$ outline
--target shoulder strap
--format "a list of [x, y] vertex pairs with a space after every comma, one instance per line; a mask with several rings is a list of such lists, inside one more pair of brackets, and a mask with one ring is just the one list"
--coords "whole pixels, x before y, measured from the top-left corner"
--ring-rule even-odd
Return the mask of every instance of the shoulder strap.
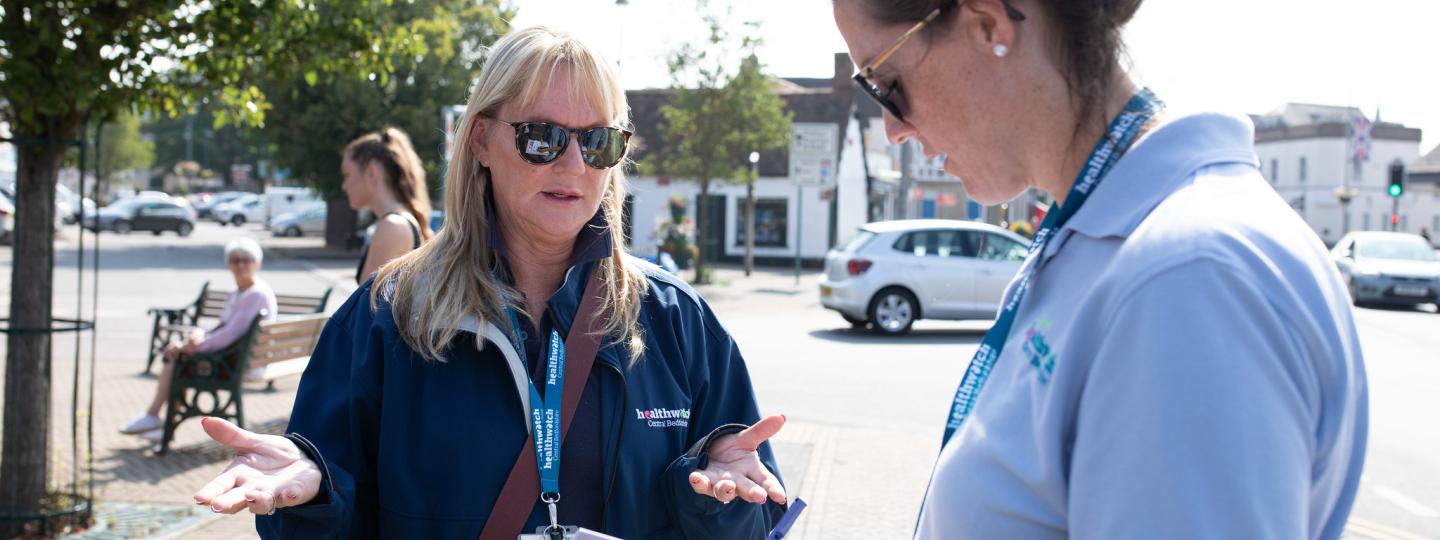
[[416, 218], [408, 212], [394, 211], [385, 215], [399, 215], [406, 220], [411, 229], [413, 242], [413, 249], [418, 249], [422, 243], [422, 237], [419, 224]]
[[[597, 263], [593, 268], [579, 305], [575, 319], [565, 340], [566, 360], [561, 419], [561, 436], [562, 444], [572, 421], [600, 345], [600, 330], [608, 320], [608, 313], [601, 313], [602, 268]], [[486, 521], [479, 540], [511, 540], [521, 533], [540, 496], [540, 487], [532, 432], [525, 440], [515, 463]]]

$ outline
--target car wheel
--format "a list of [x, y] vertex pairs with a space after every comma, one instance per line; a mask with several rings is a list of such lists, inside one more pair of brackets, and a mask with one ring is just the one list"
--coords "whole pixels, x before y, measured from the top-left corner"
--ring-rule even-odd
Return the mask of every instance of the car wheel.
[[301, 229], [295, 226], [292, 226], [286, 229], [286, 236], [295, 237], [300, 237], [304, 235]]
[[153, 230], [151, 231], [153, 236], [159, 236], [161, 235], [163, 231], [161, 230]]
[[857, 318], [841, 312], [841, 317], [853, 327], [857, 329], [864, 328], [868, 324], [868, 320], [861, 318]]
[[186, 237], [190, 235], [193, 230], [193, 226], [187, 222], [183, 222], [177, 226], [176, 233], [182, 237]]
[[243, 226], [245, 222], [245, 217], [242, 215], [235, 215], [230, 220], [233, 225], [237, 227]]
[[919, 318], [919, 306], [912, 293], [900, 288], [888, 288], [881, 291], [872, 299], [868, 312], [872, 326], [876, 332], [885, 335], [902, 335], [909, 332], [915, 320]]
[[112, 230], [119, 234], [127, 234], [133, 230], [133, 227], [131, 223], [125, 220], [117, 220], [112, 225]]

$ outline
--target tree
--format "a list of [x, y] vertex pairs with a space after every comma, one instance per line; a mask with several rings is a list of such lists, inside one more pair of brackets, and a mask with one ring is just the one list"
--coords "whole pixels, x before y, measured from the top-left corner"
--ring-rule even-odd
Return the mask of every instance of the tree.
[[[499, 0], [417, 0], [392, 8], [387, 25], [416, 37], [423, 48], [422, 54], [397, 55], [389, 60], [394, 68], [392, 74], [360, 78], [337, 78], [325, 84], [311, 84], [306, 80], [276, 78], [272, 92], [275, 115], [265, 128], [266, 136], [275, 143], [274, 162], [299, 177], [309, 179], [325, 200], [341, 196], [341, 150], [352, 139], [390, 124], [407, 132], [424, 164], [433, 200], [438, 200], [444, 169], [442, 107], [464, 104], [483, 61], [482, 51], [506, 32], [514, 11]], [[332, 204], [327, 220], [326, 244], [342, 248], [354, 233], [355, 217], [345, 204]]]
[[123, 112], [115, 116], [114, 120], [104, 124], [101, 130], [99, 160], [100, 174], [96, 182], [105, 182], [116, 172], [150, 167], [154, 163], [155, 147], [154, 143], [143, 138], [140, 131], [140, 116], [127, 112]]
[[[792, 115], [784, 110], [784, 102], [772, 89], [757, 56], [753, 54], [743, 60], [737, 74], [725, 87], [726, 101], [735, 107], [725, 119], [733, 130], [730, 147], [737, 155], [746, 155], [750, 152], [774, 156], [776, 151], [786, 147], [790, 138]], [[744, 213], [745, 227], [745, 249], [744, 264], [746, 276], [750, 275], [753, 269], [753, 262], [756, 200], [753, 188], [759, 176], [753, 169], [741, 169], [734, 182], [746, 185], [746, 197]]]
[[[178, 162], [191, 161], [198, 163], [202, 169], [219, 172], [227, 186], [233, 184], [229, 172], [234, 164], [256, 164], [271, 154], [270, 145], [262, 130], [253, 127], [231, 123], [217, 126], [212, 111], [218, 104], [201, 102], [193, 111], [177, 116], [159, 116], [146, 123], [141, 129], [153, 139], [155, 147], [155, 161], [162, 169], [171, 170]], [[267, 115], [266, 125], [276, 122], [276, 111], [272, 108]]]
[[[287, 0], [213, 1], [0, 0], [0, 116], [9, 123], [18, 142], [17, 201], [12, 283], [27, 285], [11, 291], [10, 328], [47, 328], [51, 318], [54, 201], [56, 177], [73, 141], [84, 136], [89, 121], [105, 121], [121, 110], [174, 114], [187, 110], [203, 96], [218, 102], [217, 121], [261, 124], [270, 105], [252, 81], [275, 73], [304, 72], [317, 79], [343, 72], [385, 72], [389, 59], [417, 47], [407, 32], [380, 33], [390, 0], [335, 0], [324, 2], [295, 2]], [[27, 515], [40, 510], [47, 483], [50, 406], [50, 335], [41, 331], [7, 333], [8, 352], [0, 472], [0, 511]], [[17, 523], [0, 524], [0, 537], [15, 536]]]
[[[730, 9], [722, 16], [708, 11], [708, 2], [700, 0], [698, 4], [709, 29], [709, 37], [703, 45], [683, 44], [671, 54], [668, 65], [672, 80], [673, 98], [660, 110], [664, 120], [662, 144], [647, 170], [696, 181], [700, 188], [700, 199], [696, 205], [695, 235], [701, 252], [695, 263], [695, 283], [708, 282], [706, 266], [706, 201], [713, 181], [728, 180], [751, 184], [747, 198], [747, 254], [753, 245], [753, 180], [747, 168], [749, 152], [769, 152], [787, 143], [791, 116], [783, 111], [783, 103], [770, 87], [755, 52], [759, 40], [748, 35], [737, 39], [726, 30]], [[727, 70], [727, 63], [738, 57], [744, 58], [735, 74]], [[742, 26], [753, 34], [759, 23], [747, 22]], [[746, 54], [736, 54], [737, 48]]]

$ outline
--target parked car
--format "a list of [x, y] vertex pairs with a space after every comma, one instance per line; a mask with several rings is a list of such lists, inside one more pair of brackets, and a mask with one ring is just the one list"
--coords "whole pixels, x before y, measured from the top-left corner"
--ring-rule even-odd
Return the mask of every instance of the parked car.
[[266, 223], [266, 210], [264, 197], [257, 194], [248, 194], [211, 208], [211, 218], [222, 225], [229, 224], [237, 226], [241, 226], [248, 222]]
[[327, 214], [327, 206], [321, 203], [312, 205], [300, 211], [282, 214], [273, 219], [270, 224], [270, 229], [273, 235], [298, 237], [308, 234], [323, 234], [325, 229]]
[[219, 205], [249, 194], [248, 192], [234, 191], [228, 191], [213, 194], [207, 197], [203, 197], [196, 200], [193, 205], [197, 212], [197, 219], [203, 219], [210, 218], [212, 210]]
[[915, 321], [922, 319], [994, 319], [1005, 289], [1021, 266], [1028, 251], [1028, 241], [1015, 233], [984, 223], [949, 220], [903, 220], [871, 223], [861, 227], [855, 236], [826, 255], [824, 274], [819, 282], [822, 306], [836, 311], [856, 328], [869, 325], [878, 333], [892, 336], [907, 333]]
[[1440, 302], [1440, 263], [1434, 250], [1425, 239], [1415, 234], [1392, 232], [1367, 231], [1348, 233], [1332, 249], [1332, 256], [1348, 286], [1352, 300], [1357, 306], [1369, 302], [1402, 305], [1412, 305]]
[[158, 235], [165, 231], [172, 231], [181, 236], [187, 236], [193, 231], [195, 222], [193, 210], [174, 201], [151, 198], [133, 197], [102, 208], [95, 216], [85, 216], [85, 227], [93, 231], [109, 230], [122, 234], [127, 234], [133, 230], [148, 231]]

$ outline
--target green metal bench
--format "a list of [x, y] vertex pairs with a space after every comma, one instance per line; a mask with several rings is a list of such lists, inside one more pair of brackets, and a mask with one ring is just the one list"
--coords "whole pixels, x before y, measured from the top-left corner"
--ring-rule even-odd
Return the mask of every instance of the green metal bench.
[[190, 355], [182, 354], [177, 358], [165, 411], [163, 434], [157, 453], [165, 453], [179, 424], [187, 418], [209, 416], [231, 419], [244, 428], [243, 382], [266, 382], [271, 389], [276, 378], [302, 373], [328, 318], [325, 314], [314, 314], [279, 320], [262, 322], [263, 315], [256, 318], [247, 334], [231, 346], [219, 351]]
[[[146, 312], [153, 317], [151, 338], [149, 342], [149, 352], [144, 373], [149, 374], [154, 363], [161, 359], [165, 346], [174, 339], [183, 340], [190, 331], [201, 326], [202, 321], [212, 323], [218, 320], [227, 297], [231, 291], [211, 289], [207, 280], [195, 301], [185, 306], [173, 308], [151, 308]], [[276, 295], [278, 316], [306, 315], [323, 313], [329, 296], [332, 291], [332, 286], [318, 296], [290, 295]]]

